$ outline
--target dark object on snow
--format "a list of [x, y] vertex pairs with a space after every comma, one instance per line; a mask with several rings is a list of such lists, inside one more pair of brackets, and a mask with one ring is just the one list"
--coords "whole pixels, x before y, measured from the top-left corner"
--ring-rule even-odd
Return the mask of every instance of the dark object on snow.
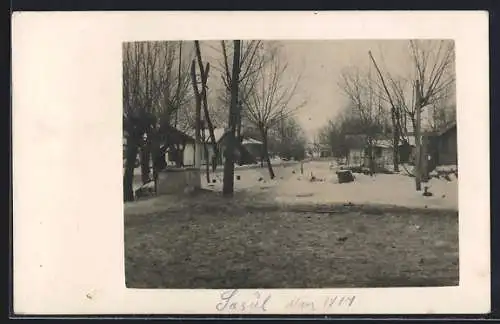
[[432, 193], [428, 191], [429, 187], [425, 186], [424, 189], [424, 193], [422, 195], [427, 197], [432, 196], [434, 195]]
[[144, 185], [136, 190], [135, 193], [135, 197], [138, 199], [153, 196], [154, 194], [154, 188]]
[[342, 243], [346, 241], [348, 238], [349, 237], [344, 236], [346, 237], [341, 237], [337, 239], [338, 242], [342, 242]]
[[292, 170], [292, 173], [295, 174], [295, 170]]
[[283, 177], [280, 177], [280, 179], [283, 179]]
[[344, 206], [353, 206], [355, 205], [351, 202], [346, 203], [348, 204], [344, 204]]
[[341, 170], [336, 172], [338, 178], [338, 182], [341, 183], [347, 183], [352, 182], [354, 181], [354, 177], [351, 171], [349, 170]]
[[444, 177], [447, 181], [451, 182], [451, 177], [450, 179], [449, 174], [445, 174]]
[[259, 181], [263, 181], [263, 178], [261, 177], [257, 180]]
[[344, 167], [344, 166], [339, 169], [341, 170], [349, 170], [353, 173], [363, 173], [363, 168], [360, 166], [356, 166]]
[[236, 180], [240, 180], [241, 179], [240, 175], [236, 175]]
[[447, 196], [444, 194], [443, 193], [442, 198], [445, 198]]
[[216, 179], [212, 179], [212, 183], [216, 183]]

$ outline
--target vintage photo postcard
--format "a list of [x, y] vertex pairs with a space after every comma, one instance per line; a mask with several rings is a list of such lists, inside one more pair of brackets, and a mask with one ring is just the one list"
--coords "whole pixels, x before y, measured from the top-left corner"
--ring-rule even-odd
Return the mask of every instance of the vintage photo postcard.
[[14, 311], [19, 314], [419, 314], [488, 313], [490, 308], [488, 15], [484, 12], [183, 12], [37, 13], [23, 12], [13, 15], [14, 225]]

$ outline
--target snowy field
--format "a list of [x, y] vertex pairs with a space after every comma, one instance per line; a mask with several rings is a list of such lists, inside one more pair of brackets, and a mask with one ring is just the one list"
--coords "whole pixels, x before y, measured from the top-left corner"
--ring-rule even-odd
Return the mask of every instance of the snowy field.
[[[415, 190], [415, 179], [405, 174], [377, 174], [373, 176], [355, 173], [355, 182], [338, 184], [336, 172], [339, 166], [330, 167], [330, 161], [312, 161], [304, 163], [304, 173], [301, 175], [299, 163], [276, 164], [273, 168], [276, 176], [274, 180], [270, 179], [267, 167], [262, 168], [254, 166], [235, 169], [235, 192], [248, 192], [259, 195], [269, 202], [288, 205], [340, 204], [387, 205], [415, 208], [422, 208], [458, 210], [458, 181], [454, 174], [449, 175], [449, 180], [433, 178], [427, 183], [422, 183], [422, 190], [426, 185], [433, 196], [426, 197]], [[147, 213], [166, 208], [173, 202], [167, 196], [158, 196], [125, 204], [126, 213]], [[222, 169], [210, 174], [211, 181], [215, 179], [215, 183], [207, 183], [203, 172], [201, 182], [204, 189], [221, 192], [223, 176]], [[137, 189], [140, 185], [140, 172], [135, 176]], [[316, 181], [309, 181], [313, 175]]]
[[[330, 168], [330, 163], [326, 161], [311, 161], [304, 164], [304, 174], [300, 175], [300, 165], [296, 164], [283, 167], [274, 167], [276, 177], [273, 181], [269, 179], [267, 168], [262, 168], [246, 170], [235, 170], [235, 176], [240, 175], [240, 180], [235, 180], [235, 191], [250, 190], [254, 191], [265, 190], [273, 194], [277, 202], [289, 204], [299, 203], [304, 204], [310, 203], [333, 204], [338, 203], [394, 205], [408, 207], [458, 209], [458, 184], [457, 179], [454, 175], [450, 175], [451, 181], [433, 178], [427, 183], [422, 183], [422, 189], [426, 186], [433, 195], [427, 198], [415, 190], [415, 179], [403, 174], [377, 174], [372, 177], [364, 174], [355, 174], [355, 182], [339, 184], [335, 173], [339, 167]], [[215, 174], [216, 183], [207, 185], [206, 181], [202, 181], [206, 189], [222, 191], [222, 174]], [[309, 181], [313, 175], [317, 180]]]

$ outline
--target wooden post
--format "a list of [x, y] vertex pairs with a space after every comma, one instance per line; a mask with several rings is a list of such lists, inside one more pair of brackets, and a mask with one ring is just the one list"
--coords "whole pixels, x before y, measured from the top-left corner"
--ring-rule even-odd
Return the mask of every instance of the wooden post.
[[416, 149], [415, 166], [415, 172], [416, 190], [421, 192], [421, 134], [420, 130], [421, 120], [421, 95], [420, 91], [419, 80], [416, 80], [415, 86], [416, 96], [415, 106], [416, 112], [416, 129], [414, 130], [415, 136]]

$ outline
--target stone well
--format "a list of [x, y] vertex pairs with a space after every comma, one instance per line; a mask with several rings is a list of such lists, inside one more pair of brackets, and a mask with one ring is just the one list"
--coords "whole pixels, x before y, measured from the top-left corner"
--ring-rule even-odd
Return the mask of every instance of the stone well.
[[170, 194], [177, 193], [181, 193], [185, 192], [186, 188], [200, 187], [201, 183], [200, 170], [196, 168], [168, 168], [163, 170], [158, 174], [157, 187], [157, 195]]

